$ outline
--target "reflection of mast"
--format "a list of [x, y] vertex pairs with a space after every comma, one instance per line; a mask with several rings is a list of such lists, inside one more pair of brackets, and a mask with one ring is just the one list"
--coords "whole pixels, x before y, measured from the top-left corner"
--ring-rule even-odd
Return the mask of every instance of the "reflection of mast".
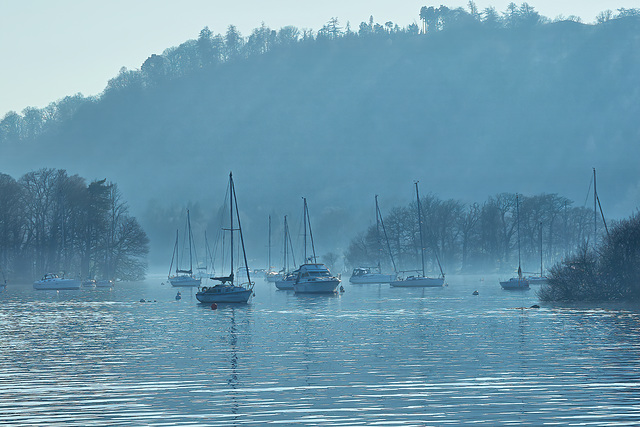
[[237, 414], [239, 406], [236, 400], [236, 391], [239, 382], [237, 370], [238, 365], [237, 346], [237, 335], [235, 317], [235, 309], [231, 306], [231, 322], [229, 330], [230, 336], [229, 342], [231, 351], [230, 366], [231, 364], [231, 375], [227, 382], [231, 389], [229, 394], [232, 400], [231, 411], [233, 414]]

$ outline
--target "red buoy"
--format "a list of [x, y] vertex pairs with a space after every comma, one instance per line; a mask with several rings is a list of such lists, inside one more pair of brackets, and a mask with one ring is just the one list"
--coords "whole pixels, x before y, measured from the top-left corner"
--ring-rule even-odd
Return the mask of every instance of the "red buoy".
[[217, 309], [217, 305], [216, 303], [212, 303], [211, 308], [212, 310], [216, 310]]

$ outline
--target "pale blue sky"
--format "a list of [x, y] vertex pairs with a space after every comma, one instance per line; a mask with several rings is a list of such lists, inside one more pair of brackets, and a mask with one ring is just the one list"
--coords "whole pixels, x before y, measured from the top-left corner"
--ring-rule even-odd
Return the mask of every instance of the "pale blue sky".
[[[317, 30], [332, 17], [337, 17], [343, 26], [348, 20], [354, 28], [372, 14], [377, 22], [392, 21], [402, 26], [418, 21], [420, 7], [444, 4], [451, 8], [467, 5], [467, 0], [427, 2], [420, 0], [383, 1], [379, 0], [323, 0], [312, 2], [301, 0], [187, 0], [173, 1], [149, 0], [0, 0], [0, 119], [10, 110], [21, 112], [27, 106], [43, 107], [60, 98], [80, 92], [85, 96], [99, 94], [122, 66], [136, 70], [148, 56], [196, 37], [203, 27], [207, 26], [215, 33], [224, 33], [229, 24], [235, 24], [245, 36], [262, 22], [274, 29], [289, 25]], [[587, 23], [593, 22], [598, 12], [609, 9], [640, 7], [640, 0], [533, 0], [528, 3], [543, 15], [549, 17], [578, 15]], [[476, 0], [479, 10], [492, 5], [499, 11], [505, 10], [509, 0]]]

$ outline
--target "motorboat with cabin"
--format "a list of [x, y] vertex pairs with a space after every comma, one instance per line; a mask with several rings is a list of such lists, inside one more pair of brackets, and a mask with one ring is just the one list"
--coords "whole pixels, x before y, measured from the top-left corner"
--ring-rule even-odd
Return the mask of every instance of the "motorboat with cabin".
[[299, 267], [293, 287], [294, 291], [297, 293], [336, 293], [341, 281], [339, 277], [333, 276], [328, 268], [323, 264], [314, 263], [310, 264], [304, 264]]

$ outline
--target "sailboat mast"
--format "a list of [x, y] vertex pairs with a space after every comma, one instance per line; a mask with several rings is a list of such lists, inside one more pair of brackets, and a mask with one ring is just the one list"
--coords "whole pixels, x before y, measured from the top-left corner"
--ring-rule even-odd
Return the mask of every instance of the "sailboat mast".
[[288, 265], [287, 246], [288, 242], [287, 241], [287, 217], [285, 214], [284, 219], [284, 237], [283, 248], [284, 260], [283, 267], [284, 273], [288, 272]]
[[597, 236], [597, 200], [596, 179], [596, 170], [597, 169], [593, 168], [593, 172], [594, 202], [594, 245], [596, 244]]
[[270, 273], [271, 269], [271, 217], [269, 214], [268, 221], [268, 234], [269, 232], [268, 239], [268, 270]]
[[190, 257], [190, 267], [189, 271], [191, 275], [193, 270], [192, 267], [192, 237], [190, 221], [190, 214], [189, 210], [187, 210], [188, 230], [189, 251]]
[[304, 263], [308, 262], [307, 261], [307, 237], [306, 233], [307, 229], [307, 216], [306, 218], [307, 212], [307, 205], [306, 198], [303, 197], [303, 226], [304, 228], [303, 233], [304, 255]]
[[425, 276], [425, 272], [424, 251], [424, 247], [422, 227], [421, 210], [419, 194], [418, 187], [418, 181], [415, 182], [417, 202], [418, 220], [420, 240], [421, 260], [422, 271], [422, 275]]
[[517, 225], [517, 229], [518, 251], [518, 260], [519, 262], [518, 275], [520, 278], [522, 274], [521, 271], [521, 258], [520, 237], [520, 231], [519, 210], [519, 197], [517, 193], [516, 196], [516, 207]]
[[311, 231], [311, 221], [309, 218], [309, 208], [307, 205], [307, 199], [304, 199], [304, 210], [306, 214], [307, 218], [307, 224], [309, 227], [309, 237], [311, 240], [311, 250], [313, 253], [313, 263], [318, 262], [317, 260], [316, 251], [316, 247], [313, 243], [313, 231]]
[[378, 195], [375, 195], [376, 218], [376, 228], [377, 250], [377, 264], [379, 269], [380, 267], [381, 254], [382, 248], [380, 238], [380, 220], [378, 214], [379, 210], [378, 203]]
[[234, 274], [234, 261], [233, 238], [233, 203], [234, 199], [233, 194], [233, 183], [232, 174], [230, 171], [229, 177], [230, 213], [230, 246], [231, 250], [230, 252], [231, 278]]
[[385, 239], [393, 267], [395, 273], [397, 273], [397, 270], [395, 262], [392, 253], [389, 241], [383, 219], [377, 201], [377, 195], [376, 197], [376, 214], [381, 224]]
[[540, 275], [542, 278], [543, 274], [543, 258], [542, 239], [542, 222], [540, 222], [539, 236], [540, 252]]
[[247, 277], [247, 285], [252, 291], [253, 287], [253, 283], [251, 282], [249, 270], [245, 248], [242, 230], [240, 218], [239, 213], [237, 206], [237, 201], [234, 184], [232, 180], [230, 180], [230, 186], [233, 191], [233, 199], [235, 202], [235, 209], [237, 218], [238, 228], [242, 250], [243, 259], [244, 261], [244, 265]]
[[177, 276], [178, 264], [178, 256], [177, 252], [178, 248], [178, 230], [176, 230], [176, 241], [174, 245], [174, 249], [171, 263], [169, 273], [169, 277], [171, 274], [174, 260], [175, 258], [176, 264], [176, 274]]

